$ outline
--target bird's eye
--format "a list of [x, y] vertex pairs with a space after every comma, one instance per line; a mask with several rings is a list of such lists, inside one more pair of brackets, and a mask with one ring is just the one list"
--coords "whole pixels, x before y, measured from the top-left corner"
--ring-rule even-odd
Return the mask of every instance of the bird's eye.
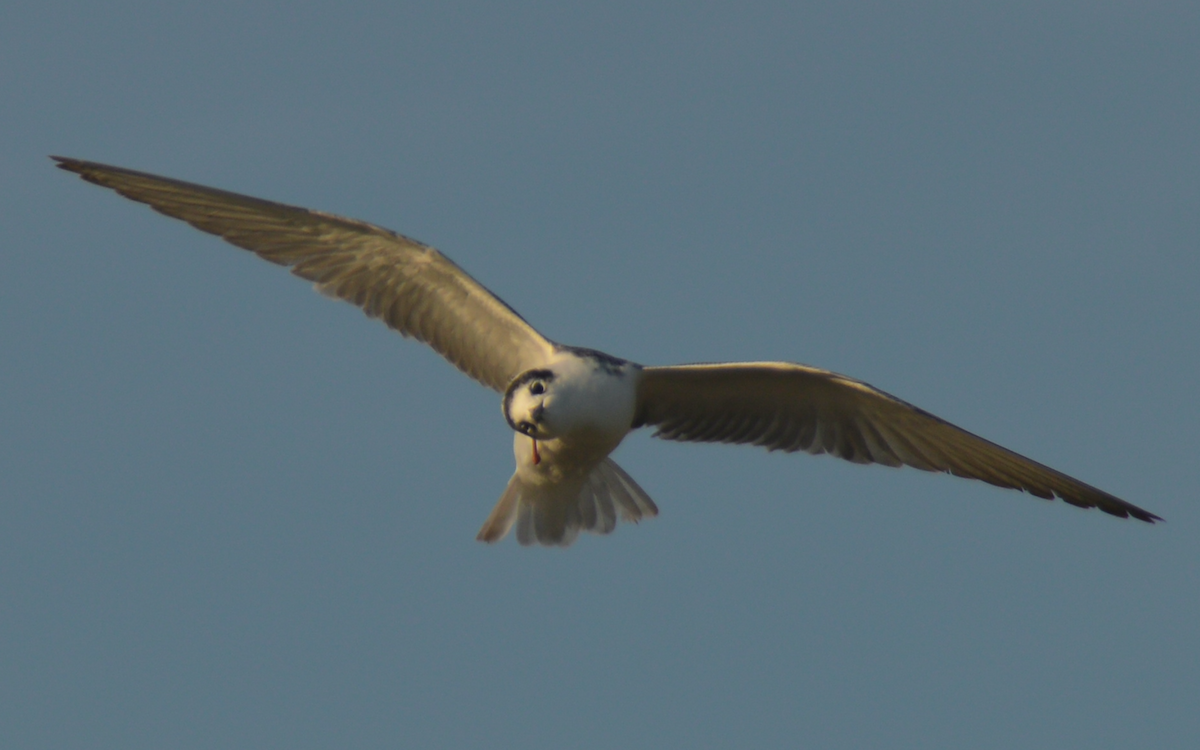
[[539, 382], [536, 382], [530, 385], [530, 393], [534, 395], [539, 395], [545, 393], [545, 387], [543, 383]]

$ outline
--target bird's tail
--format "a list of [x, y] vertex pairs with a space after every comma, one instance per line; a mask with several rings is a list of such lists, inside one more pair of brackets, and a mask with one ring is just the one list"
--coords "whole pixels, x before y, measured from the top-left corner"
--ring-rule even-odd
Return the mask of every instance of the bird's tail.
[[519, 472], [514, 474], [507, 487], [477, 536], [477, 540], [491, 543], [501, 540], [515, 524], [518, 542], [522, 545], [540, 544], [566, 546], [572, 543], [581, 529], [600, 534], [611, 533], [619, 520], [636, 522], [644, 518], [657, 516], [657, 506], [639, 485], [612, 460], [606, 458], [581, 482], [566, 481], [556, 484], [537, 484], [523, 480]]

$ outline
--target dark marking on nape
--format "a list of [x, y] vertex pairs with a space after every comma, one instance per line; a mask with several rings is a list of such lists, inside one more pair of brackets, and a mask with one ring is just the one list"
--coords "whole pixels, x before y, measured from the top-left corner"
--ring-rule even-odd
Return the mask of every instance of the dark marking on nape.
[[506, 389], [502, 404], [503, 415], [510, 426], [514, 431], [520, 432], [519, 428], [510, 415], [511, 402], [516, 391], [522, 386], [531, 381], [540, 380], [548, 383], [553, 381], [556, 376], [554, 372], [548, 369], [532, 369], [524, 372], [512, 380]]
[[591, 348], [558, 345], [558, 349], [572, 353], [582, 358], [590, 360], [595, 363], [596, 367], [609, 375], [619, 375], [623, 373], [628, 365], [633, 364], [626, 360]]

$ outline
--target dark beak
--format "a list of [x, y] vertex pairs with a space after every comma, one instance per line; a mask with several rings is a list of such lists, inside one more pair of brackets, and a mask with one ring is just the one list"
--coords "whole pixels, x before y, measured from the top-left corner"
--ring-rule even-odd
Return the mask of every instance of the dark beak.
[[541, 422], [544, 411], [544, 406], [538, 405], [531, 413], [532, 422], [528, 421], [523, 421], [518, 423], [517, 427], [520, 432], [531, 437], [536, 437], [537, 427]]

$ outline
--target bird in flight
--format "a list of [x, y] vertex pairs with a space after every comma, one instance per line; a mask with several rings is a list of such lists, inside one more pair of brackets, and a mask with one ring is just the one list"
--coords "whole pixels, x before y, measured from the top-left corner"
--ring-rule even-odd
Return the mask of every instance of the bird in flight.
[[435, 248], [369, 223], [117, 167], [54, 156], [59, 167], [252, 252], [313, 283], [319, 292], [357, 305], [404, 336], [426, 343], [467, 375], [502, 394], [502, 414], [514, 431], [515, 473], [476, 538], [489, 543], [501, 540], [515, 525], [518, 543], [568, 546], [582, 530], [603, 534], [613, 531], [618, 519], [632, 522], [657, 515], [657, 507], [643, 489], [608, 456], [630, 431], [653, 426], [655, 437], [679, 441], [753, 444], [771, 450], [830, 454], [849, 461], [948, 473], [1119, 516], [1152, 523], [1160, 517], [1103, 491], [979, 437], [865, 383], [836, 373], [794, 363], [763, 362], [645, 366], [591, 349], [558, 344], [541, 335], [516, 312]]

